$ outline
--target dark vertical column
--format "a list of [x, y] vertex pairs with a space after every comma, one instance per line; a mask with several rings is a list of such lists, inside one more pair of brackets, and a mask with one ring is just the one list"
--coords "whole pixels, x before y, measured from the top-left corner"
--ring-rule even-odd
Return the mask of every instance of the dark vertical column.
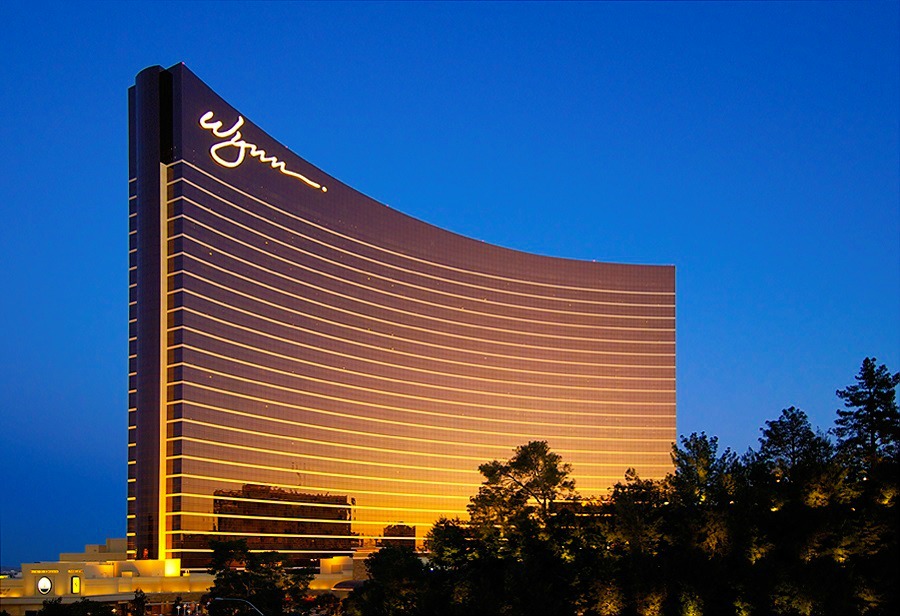
[[129, 171], [128, 196], [129, 260], [129, 280], [128, 367], [128, 422], [127, 525], [127, 553], [130, 557], [136, 554], [135, 543], [135, 495], [136, 449], [134, 445], [136, 432], [136, 357], [137, 353], [136, 328], [136, 205], [136, 164], [135, 93], [135, 88], [131, 87], [128, 91]]
[[164, 407], [165, 390], [161, 386], [161, 363], [165, 351], [161, 337], [160, 291], [163, 283], [161, 244], [160, 164], [163, 144], [162, 112], [160, 83], [163, 69], [157, 66], [145, 69], [136, 78], [132, 108], [134, 131], [132, 135], [136, 178], [136, 311], [136, 389], [135, 514], [134, 525], [136, 558], [158, 558], [160, 554], [160, 498], [160, 480], [165, 471], [165, 460], [160, 457], [160, 445], [166, 434], [160, 434], [160, 412]]

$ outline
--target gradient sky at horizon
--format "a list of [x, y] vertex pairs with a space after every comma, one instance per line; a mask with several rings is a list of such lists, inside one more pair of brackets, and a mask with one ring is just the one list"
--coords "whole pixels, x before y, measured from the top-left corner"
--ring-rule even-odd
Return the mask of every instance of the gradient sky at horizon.
[[405, 213], [458, 233], [515, 249], [570, 258], [677, 266], [678, 432], [705, 431], [739, 452], [756, 445], [760, 427], [789, 405], [799, 406], [825, 431], [840, 404], [833, 391], [850, 383], [866, 355], [900, 371], [900, 3], [895, 2], [514, 4], [122, 3], [3, 3], [0, 8], [2, 134], [0, 187], [3, 339], [0, 348], [0, 564], [47, 560], [124, 533], [127, 418], [127, 89], [142, 68], [184, 62], [226, 100], [290, 149], [351, 186]]

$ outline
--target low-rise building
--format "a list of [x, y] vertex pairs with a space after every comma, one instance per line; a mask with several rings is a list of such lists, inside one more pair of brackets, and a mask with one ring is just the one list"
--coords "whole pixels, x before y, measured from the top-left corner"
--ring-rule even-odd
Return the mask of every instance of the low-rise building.
[[[179, 559], [152, 560], [127, 560], [125, 539], [108, 539], [105, 544], [86, 545], [82, 553], [61, 553], [58, 561], [22, 563], [19, 577], [0, 577], [0, 608], [13, 616], [34, 616], [42, 607], [44, 601], [58, 599], [67, 604], [85, 599], [113, 605], [116, 615], [127, 616], [137, 590], [146, 594], [150, 615], [166, 615], [187, 616], [202, 612], [201, 599], [210, 589], [214, 582], [214, 575], [183, 570]], [[367, 577], [363, 561], [374, 549], [354, 550], [354, 557], [340, 556], [320, 559], [318, 572], [310, 584], [310, 594], [333, 593], [342, 599]]]
[[86, 546], [84, 553], [61, 553], [58, 561], [48, 562], [22, 563], [20, 577], [0, 579], [0, 608], [13, 616], [30, 616], [40, 610], [44, 601], [60, 598], [63, 603], [72, 603], [86, 598], [94, 601], [115, 604], [116, 614], [127, 614], [128, 605], [133, 599], [137, 590], [143, 591], [147, 596], [151, 614], [169, 614], [179, 599], [186, 607], [183, 613], [188, 615], [212, 585], [214, 578], [211, 574], [182, 572], [179, 559], [151, 560], [126, 560], [126, 539], [110, 539], [104, 544]]

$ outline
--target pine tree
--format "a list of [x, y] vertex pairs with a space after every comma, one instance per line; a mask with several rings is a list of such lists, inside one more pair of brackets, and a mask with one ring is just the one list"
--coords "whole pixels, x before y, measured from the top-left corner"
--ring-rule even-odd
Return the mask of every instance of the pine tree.
[[838, 448], [848, 456], [852, 464], [862, 471], [870, 470], [882, 460], [897, 461], [900, 447], [900, 414], [896, 399], [896, 388], [900, 381], [900, 372], [892, 374], [884, 364], [878, 366], [875, 358], [865, 358], [856, 379], [857, 384], [836, 391], [836, 395], [844, 401], [845, 409], [838, 409], [833, 432], [838, 439]]

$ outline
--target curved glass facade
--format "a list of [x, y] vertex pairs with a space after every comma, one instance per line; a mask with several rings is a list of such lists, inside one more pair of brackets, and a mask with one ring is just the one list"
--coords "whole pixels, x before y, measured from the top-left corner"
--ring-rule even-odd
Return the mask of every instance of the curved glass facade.
[[130, 92], [130, 203], [129, 548], [135, 558], [181, 558], [185, 569], [206, 566], [209, 538], [245, 538], [253, 549], [281, 551], [296, 561], [350, 553], [355, 546], [419, 541], [439, 515], [464, 517], [468, 500], [480, 484], [479, 463], [509, 457], [515, 447], [530, 440], [545, 440], [572, 465], [580, 493], [600, 496], [632, 466], [645, 478], [659, 478], [672, 469], [668, 453], [675, 438], [675, 300], [673, 267], [584, 262], [526, 254], [468, 239], [405, 216], [349, 188], [290, 152], [230, 107], [182, 65], [143, 70]]

